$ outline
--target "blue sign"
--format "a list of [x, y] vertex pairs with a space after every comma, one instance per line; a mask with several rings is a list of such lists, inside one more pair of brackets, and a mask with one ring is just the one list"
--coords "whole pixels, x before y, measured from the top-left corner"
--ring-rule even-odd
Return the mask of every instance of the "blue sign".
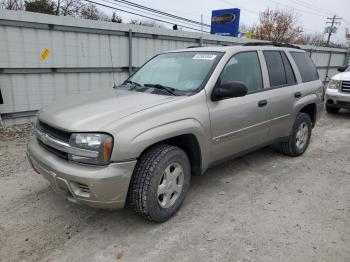
[[212, 11], [211, 30], [211, 34], [223, 35], [228, 36], [232, 36], [237, 37], [239, 32], [239, 27], [240, 9], [236, 8], [232, 9], [214, 10]]

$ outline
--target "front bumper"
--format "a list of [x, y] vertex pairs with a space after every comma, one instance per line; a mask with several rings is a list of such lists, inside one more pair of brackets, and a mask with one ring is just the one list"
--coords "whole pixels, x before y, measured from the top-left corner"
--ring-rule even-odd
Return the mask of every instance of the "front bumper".
[[126, 200], [129, 184], [134, 168], [136, 164], [136, 160], [127, 162], [117, 163], [112, 163], [107, 166], [92, 166], [79, 164], [62, 159], [51, 153], [38, 144], [37, 139], [33, 139], [27, 146], [27, 156], [35, 171], [42, 175], [50, 184], [54, 191], [69, 201], [76, 203], [84, 204], [89, 206], [98, 208], [115, 209], [123, 208]]
[[327, 87], [326, 94], [326, 98], [325, 96], [326, 103], [328, 106], [340, 108], [350, 108], [350, 93], [344, 93], [340, 91], [337, 89], [328, 89]]

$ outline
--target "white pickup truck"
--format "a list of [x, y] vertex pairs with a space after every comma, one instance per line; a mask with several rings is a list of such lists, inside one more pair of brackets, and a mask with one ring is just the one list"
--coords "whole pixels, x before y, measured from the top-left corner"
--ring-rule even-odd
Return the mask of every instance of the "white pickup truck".
[[334, 114], [338, 113], [341, 108], [350, 109], [350, 67], [339, 67], [338, 70], [340, 73], [332, 77], [327, 87], [326, 94], [326, 111], [329, 113]]

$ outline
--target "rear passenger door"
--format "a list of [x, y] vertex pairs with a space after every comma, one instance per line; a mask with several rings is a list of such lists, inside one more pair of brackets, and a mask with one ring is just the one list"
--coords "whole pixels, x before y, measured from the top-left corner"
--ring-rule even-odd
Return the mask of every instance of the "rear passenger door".
[[293, 116], [293, 109], [295, 101], [299, 98], [301, 94], [298, 88], [296, 77], [287, 54], [283, 51], [279, 50], [265, 50], [263, 53], [265, 60], [269, 77], [269, 82], [270, 84], [265, 92], [267, 93], [270, 101], [270, 124], [271, 128], [269, 134], [269, 138], [272, 140], [281, 137], [288, 136], [294, 121]]

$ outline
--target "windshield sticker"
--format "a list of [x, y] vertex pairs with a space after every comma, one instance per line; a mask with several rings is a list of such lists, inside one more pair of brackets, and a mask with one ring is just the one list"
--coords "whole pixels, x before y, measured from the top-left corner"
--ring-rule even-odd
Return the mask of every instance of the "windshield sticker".
[[215, 59], [217, 55], [209, 54], [197, 54], [195, 55], [194, 55], [192, 59], [198, 59], [209, 60], [213, 60]]

